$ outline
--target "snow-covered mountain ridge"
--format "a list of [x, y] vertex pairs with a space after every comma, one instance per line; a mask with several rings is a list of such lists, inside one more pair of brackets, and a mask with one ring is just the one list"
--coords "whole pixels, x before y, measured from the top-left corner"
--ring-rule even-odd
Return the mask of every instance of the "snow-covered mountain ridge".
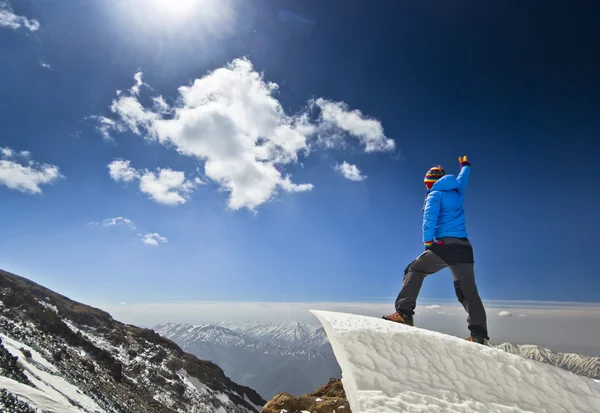
[[238, 383], [250, 386], [258, 391], [264, 397], [269, 398], [282, 391], [297, 394], [302, 394], [310, 392], [332, 377], [339, 377], [340, 371], [322, 327], [315, 325], [296, 323], [279, 324], [269, 323], [230, 323], [225, 322], [199, 325], [169, 323], [153, 327], [156, 332], [174, 341], [185, 350], [203, 359], [210, 360], [222, 367], [226, 374]]
[[[229, 323], [230, 327], [223, 327], [221, 323], [204, 325], [174, 324], [159, 325], [153, 328], [158, 333], [174, 341], [183, 347], [189, 346], [198, 341], [203, 341], [226, 348], [245, 348], [250, 351], [259, 351], [265, 354], [269, 353], [308, 360], [324, 357], [324, 353], [313, 349], [311, 345], [304, 347], [300, 340], [289, 340], [297, 345], [277, 344], [285, 343], [285, 339], [272, 339], [270, 334], [258, 334], [248, 328], [248, 323], [236, 325]], [[329, 350], [328, 341], [319, 345], [327, 345]]]
[[593, 357], [570, 353], [560, 353], [534, 345], [516, 345], [509, 343], [504, 343], [495, 347], [510, 353], [565, 369], [575, 374], [585, 377], [596, 379], [600, 379], [600, 357]]
[[35, 412], [42, 410], [57, 412], [90, 412], [173, 413], [177, 412], [208, 413], [241, 413], [258, 412], [265, 401], [254, 390], [231, 381], [215, 363], [201, 360], [185, 352], [173, 342], [152, 331], [116, 322], [108, 313], [73, 301], [26, 279], [0, 270], [0, 387], [4, 389], [0, 394], [0, 411]]

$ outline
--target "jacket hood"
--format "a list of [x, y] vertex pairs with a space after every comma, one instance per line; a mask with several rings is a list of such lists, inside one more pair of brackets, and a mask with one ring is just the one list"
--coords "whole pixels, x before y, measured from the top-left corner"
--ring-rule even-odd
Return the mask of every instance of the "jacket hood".
[[457, 189], [459, 186], [457, 178], [455, 175], [445, 175], [436, 182], [432, 187], [431, 191], [448, 191]]

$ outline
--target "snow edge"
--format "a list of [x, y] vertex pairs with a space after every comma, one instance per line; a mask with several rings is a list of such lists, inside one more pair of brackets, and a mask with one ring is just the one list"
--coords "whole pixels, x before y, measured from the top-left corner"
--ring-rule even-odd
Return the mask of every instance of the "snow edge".
[[360, 412], [359, 407], [358, 392], [355, 379], [353, 375], [351, 365], [345, 357], [346, 352], [344, 351], [343, 344], [339, 343], [333, 331], [333, 328], [324, 315], [331, 312], [320, 310], [308, 310], [314, 315], [315, 315], [323, 327], [332, 347], [333, 351], [342, 371], [342, 377], [341, 379], [351, 411], [356, 412]]

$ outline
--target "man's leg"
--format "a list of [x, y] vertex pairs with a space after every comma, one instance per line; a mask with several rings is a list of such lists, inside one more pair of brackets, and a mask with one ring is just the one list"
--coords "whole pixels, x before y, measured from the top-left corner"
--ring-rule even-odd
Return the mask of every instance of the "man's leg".
[[486, 313], [475, 282], [474, 265], [470, 263], [451, 264], [450, 265], [457, 297], [469, 315], [467, 320], [469, 329], [473, 337], [478, 337], [488, 339], [487, 322]]
[[418, 295], [420, 291], [423, 281], [426, 276], [437, 272], [448, 266], [438, 255], [431, 251], [426, 251], [414, 260], [405, 270], [403, 284], [402, 288], [395, 302], [396, 311], [403, 314], [410, 316], [414, 315], [414, 311]]

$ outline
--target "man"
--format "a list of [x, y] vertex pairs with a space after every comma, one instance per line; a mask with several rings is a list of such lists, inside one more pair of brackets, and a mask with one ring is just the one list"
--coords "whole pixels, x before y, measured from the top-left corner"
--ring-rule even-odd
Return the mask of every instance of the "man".
[[423, 237], [425, 252], [415, 259], [405, 270], [402, 288], [395, 302], [396, 312], [383, 318], [387, 320], [414, 326], [413, 316], [417, 298], [423, 282], [426, 276], [437, 272], [447, 267], [451, 270], [457, 297], [469, 315], [467, 321], [471, 334], [467, 341], [488, 345], [488, 335], [486, 313], [475, 284], [473, 250], [467, 236], [463, 206], [466, 186], [471, 172], [471, 166], [465, 155], [459, 159], [461, 169], [458, 176], [446, 175], [444, 169], [439, 165], [430, 169], [427, 173], [424, 181], [428, 190], [423, 211]]

